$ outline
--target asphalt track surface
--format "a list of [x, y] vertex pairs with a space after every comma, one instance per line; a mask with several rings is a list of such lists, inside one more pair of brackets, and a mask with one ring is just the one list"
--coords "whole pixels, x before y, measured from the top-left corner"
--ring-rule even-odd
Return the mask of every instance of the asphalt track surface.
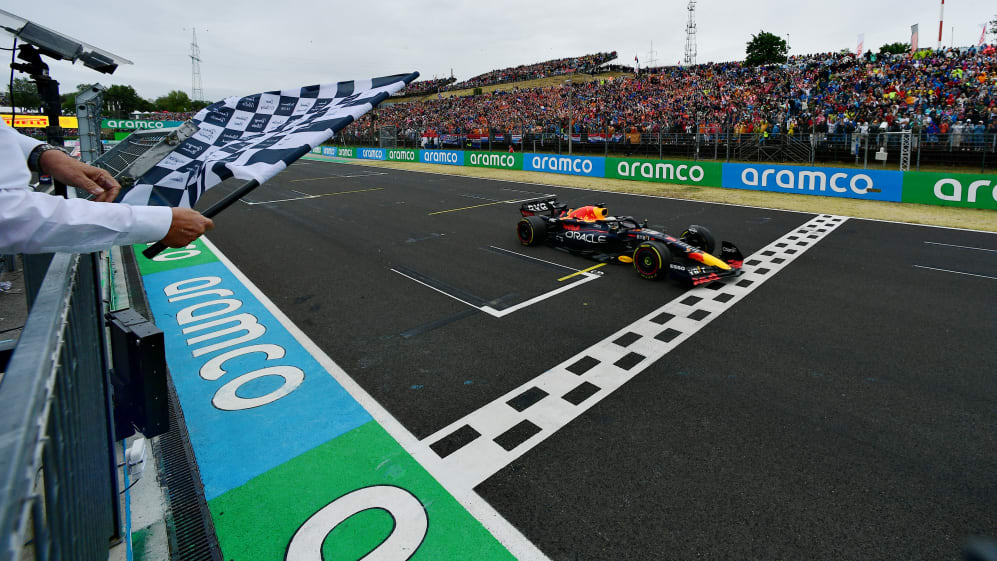
[[[551, 559], [958, 559], [967, 536], [997, 534], [997, 311], [997, 234], [848, 219], [708, 324], [554, 433], [476, 485], [475, 490]], [[546, 247], [523, 248], [514, 235], [519, 200], [553, 194], [571, 205], [606, 203], [614, 215], [633, 215], [674, 234], [689, 224], [703, 224], [750, 255], [816, 217], [809, 214], [302, 160], [222, 214], [209, 238], [346, 372], [419, 439], [425, 439], [686, 293], [677, 283], [642, 281], [628, 265], [609, 265], [564, 279], [597, 263]], [[535, 298], [536, 302], [499, 318], [479, 310], [484, 306], [500, 311]], [[206, 194], [200, 209], [235, 187], [231, 181]]]

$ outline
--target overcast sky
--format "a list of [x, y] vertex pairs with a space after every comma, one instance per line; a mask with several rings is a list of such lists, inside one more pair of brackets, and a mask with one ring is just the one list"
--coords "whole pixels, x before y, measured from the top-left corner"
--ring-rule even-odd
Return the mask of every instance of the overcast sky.
[[[621, 63], [632, 65], [635, 54], [645, 66], [653, 43], [657, 65], [675, 64], [683, 59], [688, 0], [607, 2], [603, 1], [506, 0], [501, 2], [466, 2], [433, 0], [366, 2], [323, 0], [253, 0], [148, 2], [140, 0], [98, 0], [91, 2], [52, 0], [45, 2], [20, 2], [4, 8], [14, 14], [134, 61], [110, 76], [65, 61], [52, 63], [51, 75], [60, 81], [62, 92], [72, 91], [77, 83], [129, 84], [145, 98], [154, 98], [174, 89], [191, 93], [191, 32], [195, 27], [201, 55], [202, 84], [207, 100], [291, 87], [417, 71], [425, 78], [454, 75], [460, 80], [494, 69], [562, 57], [616, 50]], [[864, 32], [866, 48], [878, 49], [883, 43], [909, 40], [911, 24], [920, 23], [920, 46], [936, 46], [940, 0], [879, 1], [857, 0], [777, 2], [770, 0], [698, 0], [696, 9], [698, 62], [744, 59], [745, 43], [760, 29], [787, 37], [793, 54], [856, 48], [857, 35]], [[943, 46], [954, 44], [964, 46], [977, 43], [983, 23], [994, 17], [997, 7], [980, 0], [949, 0], [945, 5]], [[0, 32], [0, 43], [9, 48], [11, 38]]]

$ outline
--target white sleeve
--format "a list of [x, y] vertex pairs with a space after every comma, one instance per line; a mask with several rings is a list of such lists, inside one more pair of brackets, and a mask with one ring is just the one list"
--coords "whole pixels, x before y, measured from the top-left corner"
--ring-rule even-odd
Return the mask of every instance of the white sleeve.
[[20, 152], [23, 154], [23, 161], [26, 161], [31, 151], [37, 146], [44, 143], [43, 142], [24, 135], [17, 132], [10, 126], [6, 125], [7, 124], [0, 119], [0, 136], [5, 142], [9, 141], [15, 144]]
[[106, 203], [77, 199], [66, 199], [25, 189], [0, 189], [0, 254], [61, 252], [84, 253], [105, 250], [112, 246], [160, 241], [167, 234], [172, 221], [172, 211], [170, 207], [136, 206], [119, 203]]

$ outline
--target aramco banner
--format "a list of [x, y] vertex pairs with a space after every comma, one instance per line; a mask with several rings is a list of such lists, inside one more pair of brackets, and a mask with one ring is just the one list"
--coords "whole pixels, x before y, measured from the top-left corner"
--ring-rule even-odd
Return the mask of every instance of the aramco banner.
[[722, 186], [728, 188], [872, 200], [900, 202], [902, 195], [902, 173], [898, 171], [888, 171], [864, 169], [833, 168], [726, 163], [722, 165], [723, 171]]
[[972, 208], [997, 210], [997, 175], [922, 172], [918, 173], [907, 172], [903, 178], [903, 202]]
[[519, 153], [497, 152], [464, 152], [464, 166], [498, 169], [523, 170], [523, 154]]
[[101, 124], [101, 129], [125, 129], [129, 130], [148, 129], [159, 129], [177, 127], [183, 124], [183, 121], [153, 120], [139, 120], [117, 119], [102, 119]]
[[619, 158], [611, 157], [606, 160], [605, 177], [617, 179], [633, 180], [677, 184], [688, 184], [718, 187], [722, 186], [722, 164], [712, 162], [671, 161]]
[[589, 157], [531, 153], [527, 153], [524, 157], [524, 170], [574, 175], [580, 175], [600, 178], [605, 176], [605, 157]]

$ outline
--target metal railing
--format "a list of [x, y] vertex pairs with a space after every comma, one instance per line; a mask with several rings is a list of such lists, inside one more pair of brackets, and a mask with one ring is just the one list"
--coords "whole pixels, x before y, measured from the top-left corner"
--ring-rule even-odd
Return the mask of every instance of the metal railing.
[[111, 540], [120, 537], [120, 515], [110, 410], [110, 393], [97, 255], [54, 254], [31, 306], [31, 311], [0, 384], [0, 510], [0, 561], [43, 560], [106, 561]]
[[[701, 132], [621, 132], [608, 127], [601, 129], [580, 129], [568, 138], [566, 131], [550, 124], [541, 126], [522, 126], [471, 133], [442, 134], [443, 127], [398, 128], [395, 137], [388, 142], [400, 148], [435, 148], [496, 151], [507, 151], [511, 143], [515, 151], [566, 154], [570, 152], [577, 155], [626, 157], [635, 156], [651, 158], [810, 164], [844, 164], [897, 170], [901, 164], [901, 135], [871, 130], [867, 133], [810, 131], [800, 132], [738, 133], [729, 128], [706, 129]], [[932, 133], [923, 130], [911, 132], [910, 169], [918, 169], [922, 166], [956, 168], [969, 173], [997, 170], [997, 134], [992, 132]], [[379, 136], [384, 133], [365, 127], [350, 127], [337, 136], [335, 142], [347, 145], [384, 146], [386, 141]], [[881, 148], [888, 153], [884, 161], [874, 157]]]

